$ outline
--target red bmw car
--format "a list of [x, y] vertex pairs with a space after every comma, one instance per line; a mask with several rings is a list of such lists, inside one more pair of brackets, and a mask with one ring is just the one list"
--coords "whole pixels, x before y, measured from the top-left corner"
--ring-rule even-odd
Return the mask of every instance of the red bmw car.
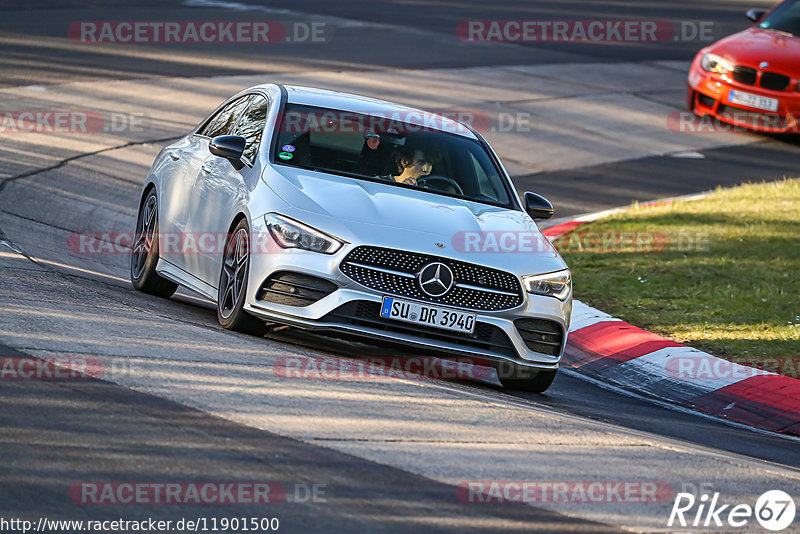
[[688, 108], [699, 116], [710, 115], [731, 125], [758, 131], [776, 133], [799, 132], [798, 117], [800, 113], [800, 0], [786, 0], [767, 12], [753, 9], [747, 12], [747, 17], [755, 23], [752, 27], [727, 37], [701, 50], [694, 59], [688, 77]]

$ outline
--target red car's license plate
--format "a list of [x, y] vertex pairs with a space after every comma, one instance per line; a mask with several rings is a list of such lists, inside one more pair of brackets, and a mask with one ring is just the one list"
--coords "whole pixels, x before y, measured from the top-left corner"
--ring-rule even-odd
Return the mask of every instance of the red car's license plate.
[[744, 92], [731, 90], [728, 98], [730, 102], [768, 111], [774, 112], [778, 110], [779, 102], [777, 99], [770, 98]]

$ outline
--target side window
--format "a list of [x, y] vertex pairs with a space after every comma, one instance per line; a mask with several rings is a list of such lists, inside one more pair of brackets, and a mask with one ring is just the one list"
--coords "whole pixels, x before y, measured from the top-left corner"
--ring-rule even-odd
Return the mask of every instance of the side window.
[[224, 109], [219, 111], [211, 117], [208, 120], [197, 132], [198, 135], [208, 136], [210, 131], [214, 126], [218, 118], [224, 113]]
[[261, 95], [255, 95], [251, 101], [250, 106], [244, 114], [233, 132], [234, 135], [239, 135], [245, 137], [247, 142], [243, 156], [250, 162], [253, 163], [260, 144], [264, 128], [269, 107], [267, 99]]
[[489, 196], [496, 199], [496, 193], [487, 175], [482, 167], [472, 154], [470, 154], [470, 159], [473, 165], [475, 174], [480, 192], [483, 195]]
[[508, 196], [503, 185], [502, 179], [492, 164], [485, 152], [480, 151], [470, 153], [470, 158], [473, 164], [478, 187], [480, 194], [497, 202], [505, 203], [509, 202]]
[[213, 138], [217, 136], [230, 134], [244, 110], [245, 110], [250, 99], [250, 95], [246, 95], [228, 104], [220, 114], [214, 124], [205, 135]]

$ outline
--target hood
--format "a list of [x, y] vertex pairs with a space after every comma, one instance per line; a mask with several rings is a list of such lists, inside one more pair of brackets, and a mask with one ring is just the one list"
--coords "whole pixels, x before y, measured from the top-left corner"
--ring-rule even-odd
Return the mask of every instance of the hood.
[[754, 27], [727, 37], [709, 47], [704, 51], [716, 54], [736, 64], [758, 69], [761, 62], [765, 61], [770, 64], [765, 70], [776, 72], [795, 77], [800, 74], [800, 38], [786, 35]]
[[265, 180], [271, 189], [293, 208], [285, 214], [355, 244], [366, 244], [413, 251], [480, 264], [518, 273], [534, 274], [562, 270], [566, 264], [546, 237], [542, 235], [534, 221], [524, 212], [399, 187], [388, 184], [333, 175], [285, 166], [277, 166], [265, 175]]

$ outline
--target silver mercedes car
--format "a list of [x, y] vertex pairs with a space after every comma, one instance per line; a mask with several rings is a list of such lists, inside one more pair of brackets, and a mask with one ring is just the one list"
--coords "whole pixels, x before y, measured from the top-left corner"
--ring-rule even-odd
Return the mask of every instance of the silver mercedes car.
[[372, 98], [312, 88], [267, 84], [246, 89], [223, 103], [193, 131], [161, 151], [153, 163], [142, 190], [131, 262], [131, 279], [135, 289], [169, 298], [180, 285], [216, 302], [219, 322], [228, 329], [262, 335], [277, 324], [366, 338], [373, 344], [395, 344], [445, 357], [474, 357], [495, 367], [504, 387], [542, 392], [554, 379], [566, 342], [571, 313], [572, 287], [568, 266], [533, 222], [553, 216], [553, 206], [544, 198], [528, 191], [520, 201], [505, 169], [488, 143], [469, 125], [439, 115]]

